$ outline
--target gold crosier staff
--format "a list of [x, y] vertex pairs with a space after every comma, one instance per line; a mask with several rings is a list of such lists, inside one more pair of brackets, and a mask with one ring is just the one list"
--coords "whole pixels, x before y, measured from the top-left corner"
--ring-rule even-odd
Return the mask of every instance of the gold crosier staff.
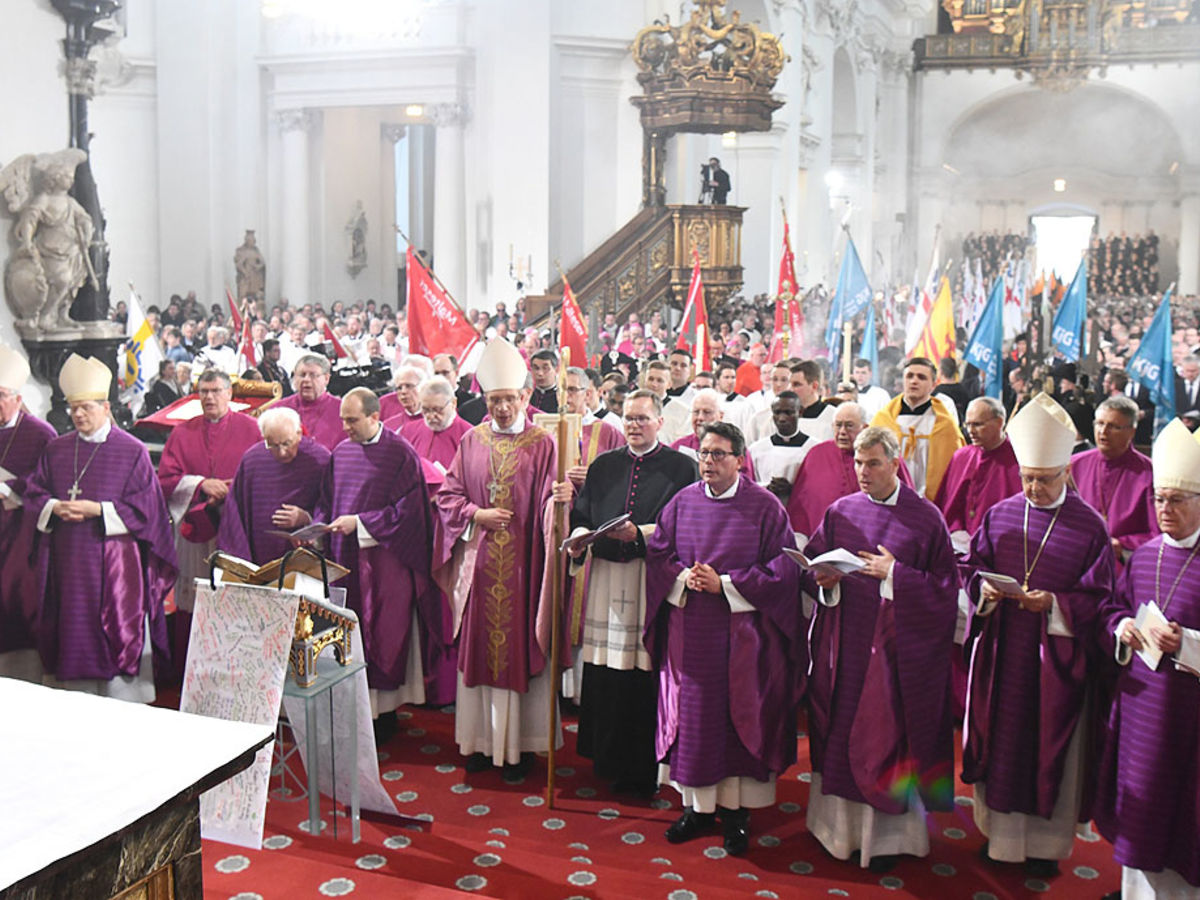
[[[563, 581], [563, 560], [556, 557], [564, 538], [563, 518], [566, 512], [566, 503], [556, 501], [555, 505], [552, 544], [548, 551], [556, 555], [552, 572], [550, 657], [549, 666], [549, 733], [547, 763], [546, 803], [548, 808], [554, 808], [554, 789], [559, 690], [559, 649], [560, 609]], [[560, 353], [560, 362], [557, 380], [558, 410], [556, 420], [557, 476], [556, 481], [560, 484], [566, 480], [567, 460], [568, 423], [565, 413], [566, 391], [566, 370], [570, 363], [570, 347], [562, 347]]]

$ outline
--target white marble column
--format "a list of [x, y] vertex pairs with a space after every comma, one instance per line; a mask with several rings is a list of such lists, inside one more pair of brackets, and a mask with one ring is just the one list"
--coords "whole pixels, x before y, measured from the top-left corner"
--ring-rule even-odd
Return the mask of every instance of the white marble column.
[[467, 283], [466, 262], [466, 224], [463, 142], [467, 111], [463, 104], [435, 104], [429, 113], [436, 126], [434, 177], [434, 215], [433, 254], [436, 273], [443, 283], [460, 303], [465, 303]]
[[1200, 293], [1200, 193], [1192, 192], [1182, 197], [1180, 204], [1180, 228], [1178, 258], [1179, 271], [1177, 289], [1177, 295]]
[[311, 295], [310, 256], [310, 208], [309, 134], [318, 119], [319, 114], [311, 110], [289, 109], [276, 112], [276, 121], [281, 133], [282, 255], [280, 295], [289, 299], [294, 308], [314, 299]]

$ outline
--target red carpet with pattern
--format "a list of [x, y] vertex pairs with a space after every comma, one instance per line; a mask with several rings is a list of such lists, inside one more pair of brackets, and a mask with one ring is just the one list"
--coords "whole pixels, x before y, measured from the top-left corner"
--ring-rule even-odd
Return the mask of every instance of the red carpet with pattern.
[[928, 859], [902, 859], [890, 873], [881, 876], [830, 858], [804, 827], [809, 780], [806, 739], [800, 739], [801, 760], [779, 780], [776, 806], [753, 812], [751, 848], [743, 857], [726, 857], [718, 833], [681, 845], [668, 845], [662, 832], [679, 813], [677, 794], [665, 787], [653, 803], [613, 797], [592, 775], [590, 763], [574, 754], [573, 733], [558, 755], [555, 808], [545, 806], [545, 759], [520, 784], [506, 784], [498, 771], [467, 775], [453, 740], [452, 713], [418, 709], [401, 713], [400, 732], [380, 750], [382, 777], [402, 814], [426, 820], [413, 828], [363, 821], [361, 843], [351, 844], [347, 820], [339, 816], [338, 839], [332, 837], [330, 800], [322, 797], [323, 835], [315, 838], [307, 833], [307, 802], [272, 799], [268, 807], [264, 849], [256, 852], [206, 840], [203, 847], [205, 900], [285, 900], [345, 896], [369, 898], [437, 898], [468, 895], [514, 898], [639, 898], [643, 900], [724, 900], [728, 898], [850, 897], [1009, 898], [1047, 894], [1059, 897], [1098, 898], [1119, 886], [1120, 868], [1112, 861], [1109, 844], [1097, 838], [1079, 839], [1059, 876], [1043, 881], [1030, 878], [1020, 866], [988, 864], [978, 856], [983, 838], [973, 825], [969, 787], [959, 784], [955, 811], [929, 817], [932, 850]]

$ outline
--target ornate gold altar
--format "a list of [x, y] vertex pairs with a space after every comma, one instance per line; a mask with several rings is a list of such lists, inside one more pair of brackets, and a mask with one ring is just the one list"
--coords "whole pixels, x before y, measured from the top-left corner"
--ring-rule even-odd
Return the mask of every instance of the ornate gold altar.
[[1027, 71], [1040, 86], [1055, 90], [1068, 90], [1082, 82], [1093, 68], [1102, 76], [1109, 65], [1189, 61], [1200, 58], [1200, 24], [1192, 19], [1197, 0], [941, 0], [955, 33], [928, 36], [915, 42], [917, 69], [950, 68], [1013, 68], [1019, 78]]

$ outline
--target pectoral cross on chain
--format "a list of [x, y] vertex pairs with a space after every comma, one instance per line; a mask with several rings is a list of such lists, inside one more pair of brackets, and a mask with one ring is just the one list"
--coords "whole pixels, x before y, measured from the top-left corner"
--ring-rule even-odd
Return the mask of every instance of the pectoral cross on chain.
[[487, 486], [489, 497], [489, 503], [494, 506], [496, 501], [496, 497], [500, 490], [500, 486], [497, 482], [493, 481], [487, 484]]
[[77, 481], [75, 482], [67, 492], [70, 501], [74, 501], [77, 500], [82, 491]]

